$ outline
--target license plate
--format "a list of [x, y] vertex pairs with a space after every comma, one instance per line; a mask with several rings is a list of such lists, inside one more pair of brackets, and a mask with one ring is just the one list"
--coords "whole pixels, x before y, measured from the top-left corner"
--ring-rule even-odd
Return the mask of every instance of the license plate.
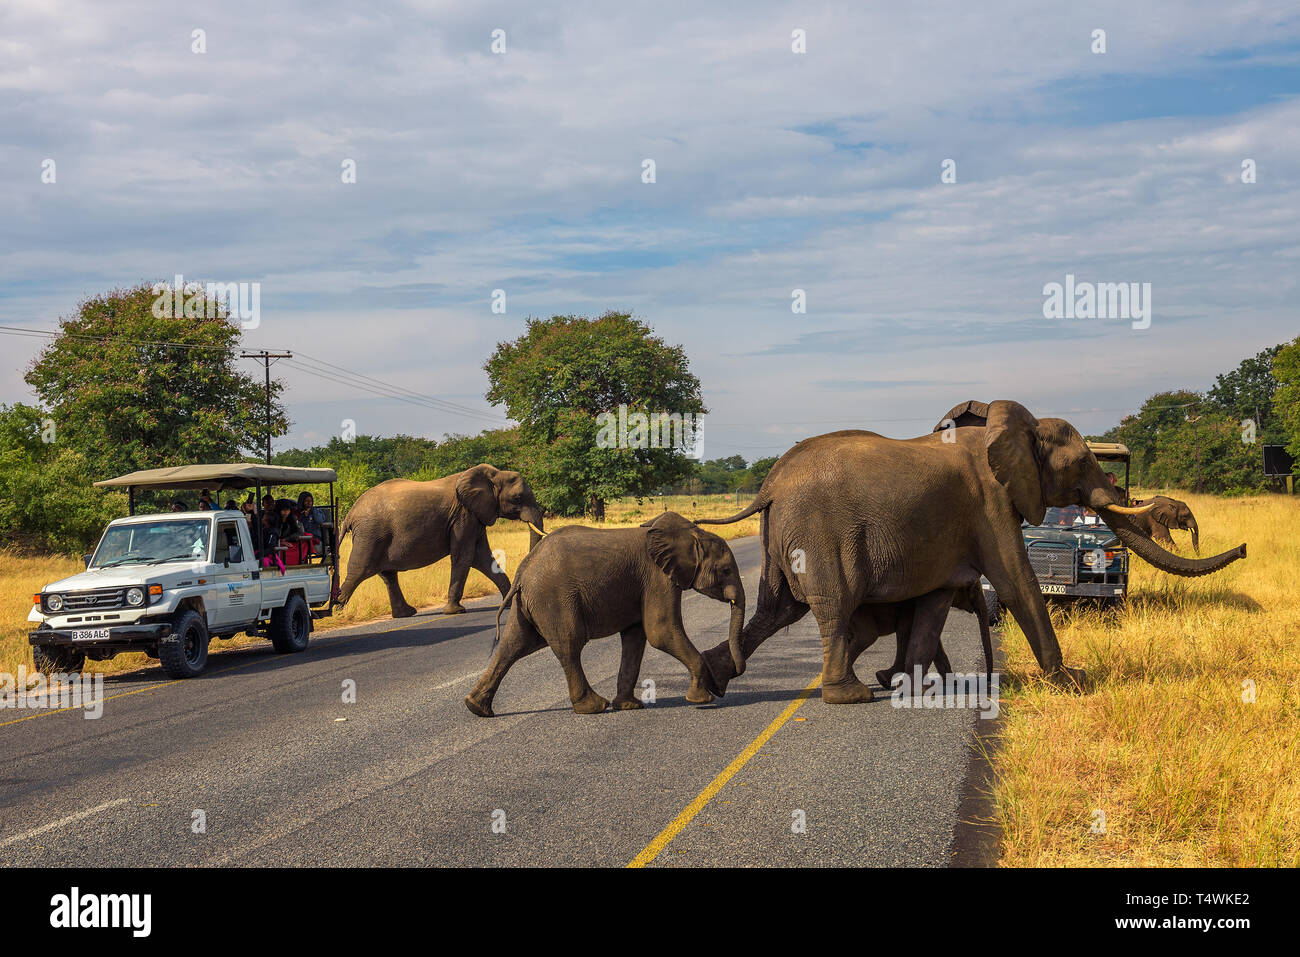
[[1042, 594], [1057, 595], [1066, 595], [1066, 586], [1061, 584], [1042, 584], [1041, 588]]
[[104, 641], [108, 640], [110, 636], [110, 632], [108, 628], [100, 629], [80, 629], [72, 631], [72, 639], [75, 641]]

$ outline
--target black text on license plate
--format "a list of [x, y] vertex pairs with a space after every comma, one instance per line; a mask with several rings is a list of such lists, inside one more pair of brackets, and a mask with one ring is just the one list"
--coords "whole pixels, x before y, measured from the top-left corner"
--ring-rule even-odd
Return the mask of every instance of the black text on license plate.
[[110, 631], [106, 628], [100, 629], [77, 629], [72, 632], [72, 639], [75, 641], [99, 641], [108, 640], [110, 636]]
[[1059, 595], [1066, 595], [1066, 586], [1062, 584], [1042, 584], [1041, 588], [1042, 594]]

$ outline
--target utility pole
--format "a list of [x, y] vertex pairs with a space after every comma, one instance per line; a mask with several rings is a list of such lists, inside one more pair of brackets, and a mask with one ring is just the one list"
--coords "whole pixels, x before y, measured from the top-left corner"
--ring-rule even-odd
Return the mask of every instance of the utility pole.
[[271, 359], [290, 358], [294, 357], [291, 352], [279, 353], [272, 353], [265, 351], [259, 352], [242, 352], [239, 357], [259, 359], [263, 361], [265, 373], [265, 407], [266, 437], [265, 456], [266, 464], [271, 464], [271, 384], [269, 369]]

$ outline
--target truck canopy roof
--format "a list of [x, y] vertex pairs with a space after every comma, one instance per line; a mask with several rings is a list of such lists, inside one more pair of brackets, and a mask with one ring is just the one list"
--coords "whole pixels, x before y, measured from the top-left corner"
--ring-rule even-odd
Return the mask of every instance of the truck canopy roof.
[[1110, 443], [1088, 442], [1088, 448], [1099, 461], [1129, 462], [1130, 458], [1130, 451], [1126, 446], [1120, 443]]
[[95, 482], [96, 487], [148, 487], [168, 489], [244, 489], [258, 484], [276, 486], [337, 482], [336, 470], [325, 468], [302, 468], [251, 463], [230, 463], [186, 466], [135, 471], [122, 476]]

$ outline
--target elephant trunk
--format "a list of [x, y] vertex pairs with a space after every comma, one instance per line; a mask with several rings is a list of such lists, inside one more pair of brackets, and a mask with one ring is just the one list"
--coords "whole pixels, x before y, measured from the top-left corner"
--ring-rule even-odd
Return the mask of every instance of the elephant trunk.
[[535, 506], [527, 506], [521, 510], [520, 519], [529, 525], [529, 548], [530, 552], [540, 541], [545, 531], [542, 510]]
[[737, 587], [733, 590], [738, 594], [730, 598], [731, 604], [731, 615], [728, 636], [728, 643], [736, 674], [738, 676], [744, 673], [746, 664], [741, 642], [741, 636], [743, 628], [746, 605], [743, 588]]
[[1091, 498], [1091, 506], [1104, 517], [1107, 525], [1131, 551], [1150, 564], [1163, 571], [1185, 577], [1194, 577], [1216, 572], [1246, 555], [1246, 547], [1244, 543], [1236, 548], [1207, 559], [1189, 559], [1173, 554], [1152, 541], [1132, 520], [1129, 516], [1112, 506], [1119, 504], [1115, 493], [1096, 489]]
[[1194, 552], [1199, 555], [1199, 530], [1195, 520], [1192, 520], [1189, 525], [1189, 529], [1191, 533], [1191, 539]]

